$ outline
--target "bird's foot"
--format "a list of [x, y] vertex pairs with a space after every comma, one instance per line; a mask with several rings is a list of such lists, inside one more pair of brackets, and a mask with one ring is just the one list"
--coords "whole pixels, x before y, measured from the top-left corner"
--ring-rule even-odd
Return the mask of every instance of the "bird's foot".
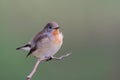
[[47, 62], [48, 61], [49, 61], [53, 59], [50, 55], [49, 57], [45, 57]]

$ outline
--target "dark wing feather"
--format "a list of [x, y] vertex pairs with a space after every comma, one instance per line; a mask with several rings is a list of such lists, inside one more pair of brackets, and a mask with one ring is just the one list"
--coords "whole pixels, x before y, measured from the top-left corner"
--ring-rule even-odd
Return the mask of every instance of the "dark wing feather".
[[31, 50], [29, 52], [26, 57], [27, 57], [39, 48], [38, 47], [37, 45], [39, 41], [40, 42], [43, 38], [47, 37], [47, 35], [41, 32], [39, 32], [33, 39], [31, 42]]
[[36, 47], [32, 47], [34, 48], [31, 48], [29, 52], [26, 57], [27, 57], [33, 52], [36, 50]]

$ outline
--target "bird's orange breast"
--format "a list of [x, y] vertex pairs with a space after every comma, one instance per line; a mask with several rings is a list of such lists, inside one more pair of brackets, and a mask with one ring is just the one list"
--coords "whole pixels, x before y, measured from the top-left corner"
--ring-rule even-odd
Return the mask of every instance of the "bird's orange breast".
[[52, 34], [53, 34], [54, 38], [54, 43], [56, 44], [60, 44], [62, 41], [62, 36], [59, 35], [61, 34], [59, 30], [59, 29], [55, 29]]

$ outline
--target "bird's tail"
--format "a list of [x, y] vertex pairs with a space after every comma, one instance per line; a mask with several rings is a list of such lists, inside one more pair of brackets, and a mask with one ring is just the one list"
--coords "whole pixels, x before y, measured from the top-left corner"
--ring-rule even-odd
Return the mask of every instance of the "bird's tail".
[[19, 47], [17, 48], [15, 49], [18, 50], [19, 50], [23, 47]]
[[18, 50], [23, 50], [30, 51], [31, 47], [31, 45], [29, 44], [24, 45], [26, 46], [22, 46], [15, 49]]

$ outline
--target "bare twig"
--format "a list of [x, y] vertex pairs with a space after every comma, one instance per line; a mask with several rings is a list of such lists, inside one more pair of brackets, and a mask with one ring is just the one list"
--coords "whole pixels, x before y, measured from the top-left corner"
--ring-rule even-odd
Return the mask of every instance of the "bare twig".
[[38, 66], [40, 62], [44, 60], [45, 59], [37, 59], [36, 64], [35, 64], [33, 69], [31, 73], [27, 76], [27, 80], [31, 80], [32, 77], [36, 71]]
[[[31, 80], [32, 77], [35, 73], [37, 69], [37, 68], [41, 61], [46, 60], [48, 59], [46, 58], [42, 58], [44, 59], [37, 59], [37, 60], [31, 73], [28, 75], [26, 80]], [[52, 57], [52, 59], [60, 60], [64, 58], [69, 56], [71, 53], [68, 53], [68, 54], [60, 56], [61, 57]]]
[[53, 55], [52, 59], [60, 60], [69, 56], [70, 55], [72, 54], [70, 53], [68, 53], [68, 54], [60, 56], [61, 57], [54, 57]]

